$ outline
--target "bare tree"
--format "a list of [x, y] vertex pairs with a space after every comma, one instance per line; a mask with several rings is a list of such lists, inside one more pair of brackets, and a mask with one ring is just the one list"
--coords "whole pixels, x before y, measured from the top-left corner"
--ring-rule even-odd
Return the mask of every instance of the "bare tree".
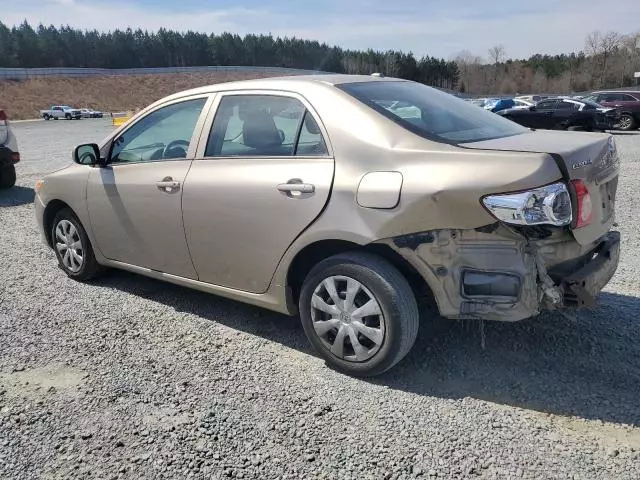
[[489, 58], [494, 65], [496, 65], [503, 61], [505, 57], [505, 49], [503, 45], [497, 45], [490, 48], [488, 51]]

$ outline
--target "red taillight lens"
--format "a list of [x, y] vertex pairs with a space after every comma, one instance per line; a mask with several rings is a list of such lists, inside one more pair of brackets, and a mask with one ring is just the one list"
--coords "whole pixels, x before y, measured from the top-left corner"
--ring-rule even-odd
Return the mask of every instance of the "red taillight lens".
[[8, 118], [5, 111], [0, 109], [0, 122], [5, 122], [9, 119]]
[[581, 180], [573, 180], [572, 184], [575, 190], [577, 203], [576, 229], [589, 225], [593, 218], [593, 207], [591, 197], [585, 183]]

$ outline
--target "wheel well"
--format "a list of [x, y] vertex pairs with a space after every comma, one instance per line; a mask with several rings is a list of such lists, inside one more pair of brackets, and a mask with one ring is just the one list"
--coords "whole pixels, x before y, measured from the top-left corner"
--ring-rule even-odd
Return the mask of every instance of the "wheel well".
[[48, 203], [44, 211], [43, 218], [43, 226], [47, 242], [50, 247], [53, 247], [51, 232], [53, 225], [53, 221], [55, 217], [59, 211], [65, 208], [71, 209], [68, 204], [60, 200], [53, 200]]
[[290, 265], [287, 276], [287, 285], [290, 289], [293, 300], [297, 306], [302, 285], [307, 275], [314, 266], [321, 261], [333, 255], [355, 250], [369, 252], [384, 258], [391, 263], [405, 276], [412, 288], [417, 298], [424, 296], [426, 290], [430, 295], [430, 290], [422, 277], [411, 264], [389, 246], [384, 244], [373, 244], [363, 245], [341, 240], [323, 240], [307, 246], [298, 253]]

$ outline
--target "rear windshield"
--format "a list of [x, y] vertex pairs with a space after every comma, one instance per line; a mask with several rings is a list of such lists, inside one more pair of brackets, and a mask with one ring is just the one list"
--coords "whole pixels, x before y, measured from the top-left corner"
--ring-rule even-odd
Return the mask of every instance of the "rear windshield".
[[378, 112], [410, 131], [425, 138], [436, 141], [455, 144], [473, 142], [505, 137], [524, 133], [528, 130], [509, 120], [451, 95], [415, 82], [403, 81], [376, 81], [373, 82], [350, 83], [338, 85], [338, 87]]

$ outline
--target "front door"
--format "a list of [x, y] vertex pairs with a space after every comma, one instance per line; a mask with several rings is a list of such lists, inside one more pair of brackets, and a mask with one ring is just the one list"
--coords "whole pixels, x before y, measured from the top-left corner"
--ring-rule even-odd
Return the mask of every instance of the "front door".
[[107, 167], [92, 169], [88, 184], [87, 199], [91, 225], [99, 250], [108, 259], [189, 278], [196, 278], [186, 243], [182, 218], [181, 203], [184, 181], [191, 165], [199, 132], [198, 122], [203, 113], [208, 97], [200, 97], [175, 102], [154, 110], [139, 120], [114, 139]]
[[320, 214], [328, 199], [334, 172], [334, 164], [318, 120], [303, 99], [293, 94], [242, 93], [228, 93], [221, 96], [208, 138], [203, 134], [199, 154], [187, 176], [183, 196], [183, 213], [186, 237], [199, 280], [217, 285], [254, 293], [266, 292], [278, 264], [286, 250], [299, 234]]

